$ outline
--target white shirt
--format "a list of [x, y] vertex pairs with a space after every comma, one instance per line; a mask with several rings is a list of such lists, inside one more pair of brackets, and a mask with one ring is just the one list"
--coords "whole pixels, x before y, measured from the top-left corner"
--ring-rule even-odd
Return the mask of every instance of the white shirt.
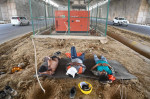
[[77, 58], [70, 60], [73, 62], [81, 63], [82, 65], [83, 61], [81, 59]]

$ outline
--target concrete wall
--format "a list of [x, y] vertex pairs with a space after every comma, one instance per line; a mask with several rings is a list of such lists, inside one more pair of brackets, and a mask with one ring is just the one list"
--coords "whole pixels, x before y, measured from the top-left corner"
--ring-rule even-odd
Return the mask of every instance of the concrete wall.
[[0, 5], [0, 21], [3, 20], [2, 16], [1, 7], [1, 3]]
[[[107, 4], [106, 4], [102, 6], [97, 7], [99, 8], [98, 9], [96, 8], [92, 10], [91, 9], [91, 13], [92, 17], [96, 17], [97, 16], [99, 18], [106, 18], [107, 16]], [[98, 11], [97, 12], [97, 10], [98, 10]]]
[[2, 20], [7, 21], [9, 21], [10, 20], [12, 16], [16, 16], [17, 14], [16, 8], [16, 4], [15, 4], [14, 0], [8, 0], [5, 2], [1, 3], [0, 9], [1, 7], [1, 12]]
[[[10, 21], [11, 17], [14, 16], [24, 16], [29, 19], [30, 19], [30, 13], [29, 0], [6, 0], [6, 1], [1, 3], [0, 6], [0, 20], [9, 21]], [[45, 6], [43, 5], [45, 4], [36, 0], [31, 0], [32, 8], [33, 17], [36, 17], [45, 16], [45, 7], [47, 7], [47, 16], [50, 15], [52, 16], [52, 7], [49, 6], [51, 5]], [[57, 8], [53, 8], [54, 10]]]
[[150, 24], [150, 2], [149, 4], [147, 0], [140, 0], [142, 1], [140, 6], [138, 15], [137, 19], [137, 23], [139, 23]]
[[113, 20], [114, 17], [124, 17], [129, 20], [129, 22], [133, 23], [144, 24], [150, 24], [150, 3], [149, 5], [148, 0], [111, 0], [110, 4], [109, 13], [109, 20]]
[[150, 24], [150, 5], [149, 3], [148, 14], [147, 12], [146, 24]]
[[29, 19], [30, 17], [29, 3], [29, 1], [27, 0], [15, 0], [16, 7], [17, 15], [18, 16], [23, 16]]
[[109, 15], [109, 20], [113, 20], [115, 16], [116, 17], [124, 17], [130, 21], [130, 22], [135, 23], [136, 23], [136, 22], [138, 15], [139, 10], [141, 2], [141, 0], [113, 0], [110, 2]]

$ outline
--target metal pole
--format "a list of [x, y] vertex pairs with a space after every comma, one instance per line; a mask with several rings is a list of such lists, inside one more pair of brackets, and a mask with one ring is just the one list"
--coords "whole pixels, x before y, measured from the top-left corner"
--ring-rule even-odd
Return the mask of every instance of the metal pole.
[[52, 11], [53, 23], [53, 27], [54, 25], [54, 16], [53, 5], [52, 7]]
[[[98, 2], [97, 3], [97, 7], [96, 18], [96, 23], [95, 32], [97, 29], [97, 21], [98, 9]], [[98, 0], [97, 0], [97, 1], [98, 1]]]
[[149, 60], [150, 58], [150, 47], [137, 42], [129, 39], [120, 35], [116, 34], [118, 33], [108, 32], [108, 36], [109, 36], [117, 40], [130, 48], [144, 56], [148, 58]]
[[70, 0], [68, 0], [68, 33], [70, 36]]
[[88, 18], [87, 29], [87, 34], [88, 36], [89, 28], [89, 0], [88, 1]]
[[31, 0], [29, 0], [30, 8], [30, 12], [31, 16], [32, 24], [33, 35], [35, 35], [34, 26], [33, 21], [32, 8], [31, 4]]
[[106, 37], [107, 29], [108, 18], [109, 10], [110, 0], [108, 0], [107, 7], [107, 15], [105, 27], [105, 35]]
[[46, 3], [44, 3], [45, 13], [45, 18], [46, 30], [47, 28], [47, 21], [46, 10]]
[[92, 7], [91, 18], [91, 24], [93, 27], [92, 22], [93, 18], [92, 20], [93, 16], [92, 18], [93, 13], [93, 9]]
[[[50, 27], [50, 35], [51, 33], [51, 17], [50, 19], [51, 15], [50, 17], [51, 12], [50, 14], [51, 9], [50, 11], [51, 7], [51, 5], [49, 5], [49, 10], [48, 8], [49, 15], [49, 19], [50, 23], [49, 21]], [[49, 1], [50, 3], [50, 0]]]

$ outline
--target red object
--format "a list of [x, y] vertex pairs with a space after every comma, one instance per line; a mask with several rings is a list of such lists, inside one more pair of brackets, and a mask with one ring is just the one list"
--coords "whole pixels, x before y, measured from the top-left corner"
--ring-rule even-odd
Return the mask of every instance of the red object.
[[81, 66], [78, 71], [78, 74], [82, 74], [83, 73], [82, 70], [83, 72], [83, 67]]
[[12, 73], [23, 70], [19, 67], [13, 67], [11, 71]]
[[[83, 72], [83, 67], [81, 66], [78, 71], [78, 74], [82, 74]], [[70, 64], [67, 68], [67, 71], [70, 67], [71, 68]]]
[[[88, 20], [88, 11], [70, 11], [70, 32], [85, 32], [89, 31], [90, 19], [89, 17], [89, 22]], [[68, 31], [68, 11], [55, 11], [55, 27], [57, 32], [64, 32]], [[78, 18], [80, 17], [87, 17], [87, 18]], [[89, 15], [90, 17], [90, 12], [89, 11]]]
[[17, 17], [18, 21], [20, 21], [20, 19], [21, 18]]
[[113, 81], [117, 79], [112, 75], [108, 75], [109, 79]]
[[[66, 56], [70, 58], [71, 58], [71, 53], [65, 53]], [[81, 51], [80, 53], [79, 51], [77, 54], [78, 57], [82, 55]]]
[[67, 70], [72, 67], [70, 65], [69, 67], [68, 65]]

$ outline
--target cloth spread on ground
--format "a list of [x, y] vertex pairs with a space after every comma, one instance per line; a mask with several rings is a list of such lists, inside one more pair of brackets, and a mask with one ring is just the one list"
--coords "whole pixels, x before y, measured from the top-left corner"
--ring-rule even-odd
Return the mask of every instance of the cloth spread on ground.
[[[114, 60], [108, 60], [108, 63], [111, 64], [109, 65], [113, 67], [115, 71], [115, 75], [116, 79], [124, 79], [126, 80], [130, 79], [134, 79], [138, 78], [128, 72], [126, 68], [121, 64], [118, 62]], [[67, 62], [68, 64], [71, 60], [68, 58], [62, 58], [60, 61], [58, 66], [56, 70], [54, 75], [45, 75], [51, 78], [67, 78], [68, 76], [66, 74], [66, 68]], [[94, 75], [93, 74], [90, 70], [95, 64], [94, 59], [88, 59], [84, 60], [84, 63], [86, 67], [86, 69], [84, 73], [77, 76], [74, 78], [83, 77], [95, 79], [98, 79], [98, 77]]]

